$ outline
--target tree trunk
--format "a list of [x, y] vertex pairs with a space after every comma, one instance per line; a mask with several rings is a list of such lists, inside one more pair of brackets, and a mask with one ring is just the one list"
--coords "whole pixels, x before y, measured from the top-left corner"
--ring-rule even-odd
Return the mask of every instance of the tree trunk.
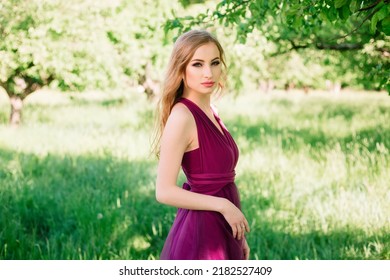
[[16, 95], [12, 95], [14, 96], [10, 96], [11, 107], [10, 120], [10, 125], [13, 126], [17, 126], [20, 124], [21, 120], [21, 113], [23, 105], [23, 100], [20, 96]]

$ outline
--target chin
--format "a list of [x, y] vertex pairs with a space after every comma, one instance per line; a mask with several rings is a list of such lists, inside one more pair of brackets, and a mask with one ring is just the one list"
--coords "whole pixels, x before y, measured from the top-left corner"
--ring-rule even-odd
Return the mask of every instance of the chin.
[[208, 89], [203, 89], [199, 91], [200, 93], [205, 94], [212, 94], [215, 90], [215, 88], [212, 88]]

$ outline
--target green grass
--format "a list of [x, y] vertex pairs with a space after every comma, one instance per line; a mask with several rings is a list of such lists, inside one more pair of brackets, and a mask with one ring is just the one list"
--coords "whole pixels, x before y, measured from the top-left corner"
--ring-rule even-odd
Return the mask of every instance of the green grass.
[[[4, 94], [0, 93], [0, 259], [157, 259], [177, 209], [156, 203], [154, 195], [154, 185], [157, 161], [148, 155], [153, 122], [153, 104], [146, 102], [141, 94], [133, 93], [113, 93], [65, 94], [41, 92], [28, 98], [23, 112], [24, 124], [16, 130], [7, 126], [8, 102]], [[244, 211], [251, 225], [251, 233], [247, 235], [252, 259], [390, 259], [390, 98], [384, 93], [344, 93], [338, 96], [318, 92], [310, 94], [276, 92], [268, 95], [256, 94], [244, 94], [235, 99], [227, 95], [217, 102], [220, 115], [236, 140], [240, 150], [240, 158], [236, 171]], [[182, 172], [178, 184], [185, 180]]]

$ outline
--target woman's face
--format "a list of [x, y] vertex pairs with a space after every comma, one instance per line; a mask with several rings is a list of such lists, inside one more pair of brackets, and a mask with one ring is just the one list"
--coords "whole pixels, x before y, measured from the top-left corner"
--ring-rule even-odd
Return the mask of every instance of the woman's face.
[[220, 54], [218, 49], [215, 44], [210, 42], [206, 44], [199, 47], [195, 52], [193, 56], [186, 67], [185, 71], [184, 84], [185, 86], [184, 91], [186, 94], [211, 94], [218, 85], [219, 80], [222, 72]]

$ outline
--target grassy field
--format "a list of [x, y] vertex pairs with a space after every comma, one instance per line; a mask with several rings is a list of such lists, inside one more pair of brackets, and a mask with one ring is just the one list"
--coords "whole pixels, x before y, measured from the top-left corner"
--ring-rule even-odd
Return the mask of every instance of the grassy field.
[[[41, 92], [31, 96], [26, 102], [23, 114], [24, 125], [16, 129], [7, 126], [9, 106], [6, 96], [0, 92], [0, 259], [157, 259], [176, 212], [175, 208], [159, 204], [155, 201], [154, 188], [157, 161], [148, 153], [153, 123], [153, 104], [146, 102], [142, 93], [108, 93], [65, 94]], [[338, 96], [319, 92], [308, 94], [276, 92], [270, 94], [244, 94], [237, 98], [226, 96], [216, 103], [222, 118], [240, 147], [240, 158], [236, 171], [244, 212], [251, 224], [251, 233], [246, 236], [251, 248], [251, 259], [390, 259], [390, 98], [386, 94], [344, 92]], [[180, 173], [178, 185], [186, 179]]]

